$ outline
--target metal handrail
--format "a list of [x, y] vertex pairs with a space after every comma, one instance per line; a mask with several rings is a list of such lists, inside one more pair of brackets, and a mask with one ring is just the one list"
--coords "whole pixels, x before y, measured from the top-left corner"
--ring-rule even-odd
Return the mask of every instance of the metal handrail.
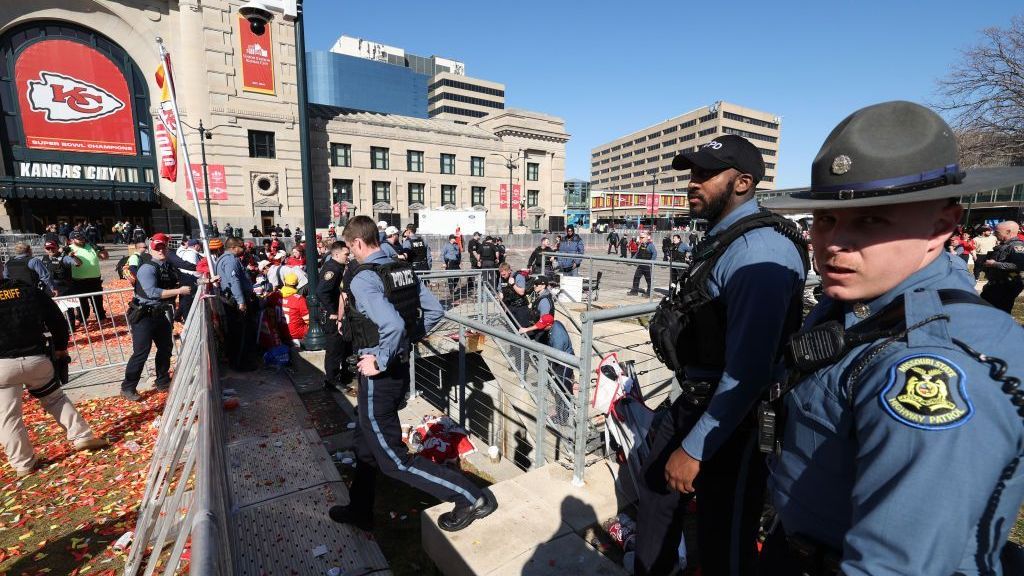
[[580, 359], [576, 357], [546, 345], [538, 343], [534, 340], [520, 338], [518, 334], [514, 335], [505, 331], [498, 330], [486, 324], [450, 312], [446, 312], [444, 317], [454, 322], [462, 324], [471, 329], [515, 346], [519, 346], [538, 354], [547, 356], [565, 365], [578, 369], [580, 368]]
[[[557, 252], [541, 252], [540, 255], [544, 257], [564, 258], [619, 263], [625, 263], [632, 266], [649, 265], [662, 268], [668, 268], [682, 270], [686, 269], [688, 264], [670, 261], [652, 260], [642, 260], [631, 257], [627, 258], [616, 257], [605, 255], [596, 255], [580, 254]], [[544, 260], [542, 257], [542, 271]]]

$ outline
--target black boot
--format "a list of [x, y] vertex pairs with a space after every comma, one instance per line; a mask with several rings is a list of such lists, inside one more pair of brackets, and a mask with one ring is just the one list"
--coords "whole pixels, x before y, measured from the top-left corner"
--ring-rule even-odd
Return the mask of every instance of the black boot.
[[486, 517], [497, 509], [498, 506], [496, 500], [484, 493], [473, 505], [462, 504], [456, 505], [452, 511], [441, 514], [438, 519], [438, 525], [441, 529], [451, 532], [461, 530], [469, 526], [474, 520]]
[[329, 513], [330, 518], [335, 522], [354, 526], [366, 532], [372, 532], [373, 528], [373, 520], [372, 515], [361, 514], [354, 511], [349, 506], [335, 505], [330, 508]]

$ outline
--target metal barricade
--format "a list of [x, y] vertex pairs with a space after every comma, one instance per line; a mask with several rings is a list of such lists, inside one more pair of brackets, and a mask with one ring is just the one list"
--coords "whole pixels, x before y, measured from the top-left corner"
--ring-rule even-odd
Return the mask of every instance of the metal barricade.
[[[103, 368], [126, 365], [132, 354], [132, 344], [128, 314], [128, 306], [133, 296], [133, 289], [129, 288], [116, 289], [55, 297], [54, 300], [65, 315], [70, 333], [68, 352], [70, 360], [69, 376]], [[97, 304], [101, 303], [107, 320], [100, 322]]]
[[[676, 281], [688, 267], [686, 263], [656, 260], [640, 260], [633, 258], [622, 258], [604, 255], [591, 255], [556, 252], [541, 252], [541, 273], [552, 272], [557, 274], [558, 269], [552, 270], [548, 262], [550, 258], [579, 260], [578, 273], [585, 281], [585, 290], [593, 289], [600, 275], [616, 283], [616, 288], [624, 288], [618, 284], [624, 271], [631, 280], [635, 277], [628, 272], [634, 272], [641, 267], [649, 267], [649, 282], [640, 278], [638, 284], [644, 286], [648, 301], [653, 301], [656, 294], [660, 296], [668, 293], [672, 283]], [[589, 311], [591, 298], [585, 298]]]
[[33, 248], [34, 253], [42, 253], [43, 239], [41, 235], [35, 234], [0, 234], [0, 261], [6, 263], [10, 258], [12, 254], [13, 246], [19, 242], [24, 242]]
[[183, 343], [164, 410], [159, 421], [160, 430], [155, 445], [137, 523], [124, 572], [128, 576], [177, 573], [187, 541], [191, 540], [190, 574], [226, 576], [232, 574], [233, 538], [227, 520], [230, 508], [223, 438], [222, 403], [212, 319], [216, 299], [203, 297], [201, 291], [185, 323]]

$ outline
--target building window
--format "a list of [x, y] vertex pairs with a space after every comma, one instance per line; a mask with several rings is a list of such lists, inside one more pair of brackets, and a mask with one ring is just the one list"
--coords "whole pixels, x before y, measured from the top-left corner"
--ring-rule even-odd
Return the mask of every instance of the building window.
[[441, 185], [441, 205], [455, 205], [456, 189], [456, 185]]
[[527, 190], [527, 207], [534, 207], [538, 206], [539, 202], [539, 190]]
[[702, 130], [698, 132], [698, 137], [703, 137], [712, 134], [717, 130], [713, 127], [708, 129]]
[[276, 158], [275, 141], [275, 134], [271, 132], [248, 130], [249, 156], [253, 158]]
[[423, 163], [424, 153], [421, 151], [408, 150], [407, 153], [407, 170], [410, 172], [424, 172]]
[[371, 147], [371, 168], [376, 169], [389, 170], [389, 149], [381, 147]]
[[484, 157], [471, 157], [471, 176], [478, 177], [484, 177]]
[[339, 144], [331, 143], [330, 147], [331, 153], [331, 166], [336, 167], [351, 167], [351, 146], [347, 144]]
[[424, 204], [424, 183], [409, 183], [408, 200], [410, 205], [415, 203]]
[[372, 181], [372, 189], [373, 203], [390, 203], [390, 182], [384, 181]]
[[332, 187], [334, 198], [334, 202], [353, 202], [353, 181], [350, 179], [332, 179]]
[[472, 203], [470, 203], [474, 206], [485, 206], [485, 196], [486, 188], [484, 187], [475, 186], [471, 188]]
[[539, 163], [527, 163], [527, 181], [539, 181]]
[[442, 153], [440, 156], [440, 170], [441, 174], [455, 174], [455, 155]]

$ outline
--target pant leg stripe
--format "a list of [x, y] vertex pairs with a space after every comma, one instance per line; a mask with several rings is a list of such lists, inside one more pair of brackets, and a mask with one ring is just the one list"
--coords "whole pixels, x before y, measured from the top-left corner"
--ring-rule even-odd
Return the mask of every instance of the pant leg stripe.
[[471, 504], [476, 502], [476, 498], [466, 490], [452, 483], [414, 467], [404, 465], [385, 440], [374, 415], [373, 384], [373, 378], [367, 377], [367, 416], [378, 442], [384, 451], [400, 471], [411, 473], [421, 477], [428, 481], [438, 484], [452, 491], [465, 497]]

